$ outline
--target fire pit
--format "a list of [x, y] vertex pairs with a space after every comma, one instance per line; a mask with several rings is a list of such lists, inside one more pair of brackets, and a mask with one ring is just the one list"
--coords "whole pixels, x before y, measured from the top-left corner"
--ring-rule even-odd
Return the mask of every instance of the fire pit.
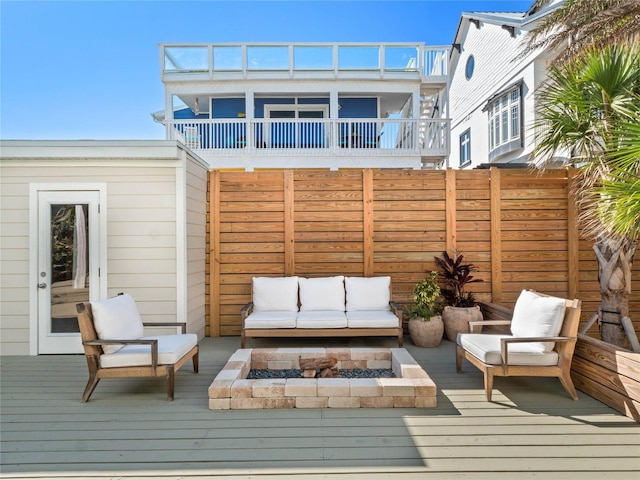
[[[271, 349], [240, 349], [234, 353], [209, 388], [209, 409], [311, 408], [380, 408], [407, 407], [427, 408], [436, 406], [436, 385], [405, 348], [275, 348]], [[248, 371], [261, 369], [282, 370], [301, 369], [300, 360], [323, 357], [335, 358], [337, 370], [364, 369], [393, 369], [394, 378], [286, 378], [247, 379]]]

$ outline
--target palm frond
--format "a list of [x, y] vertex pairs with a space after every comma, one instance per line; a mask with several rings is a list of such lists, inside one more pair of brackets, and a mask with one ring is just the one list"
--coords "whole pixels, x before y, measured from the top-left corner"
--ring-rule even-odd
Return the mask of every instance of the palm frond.
[[[554, 61], [554, 65], [560, 65], [571, 59], [578, 57], [584, 50], [590, 47], [601, 49], [608, 45], [637, 41], [640, 36], [640, 3], [636, 0], [569, 0], [544, 18], [541, 22], [530, 34], [524, 53], [542, 49], [549, 49], [559, 53]], [[533, 8], [544, 6], [549, 1], [538, 1]]]

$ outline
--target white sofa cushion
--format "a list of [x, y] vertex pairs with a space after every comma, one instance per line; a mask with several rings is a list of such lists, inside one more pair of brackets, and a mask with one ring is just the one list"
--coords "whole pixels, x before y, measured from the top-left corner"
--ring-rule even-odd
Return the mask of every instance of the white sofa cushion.
[[285, 311], [279, 311], [257, 312], [254, 311], [244, 320], [244, 328], [262, 329], [277, 328], [296, 328], [296, 322], [297, 312]]
[[[565, 313], [565, 300], [560, 298], [539, 296], [534, 292], [523, 290], [520, 295], [514, 308], [514, 312], [511, 325], [511, 332], [516, 337], [551, 337], [556, 336], [560, 333]], [[555, 342], [533, 342], [532, 346], [542, 352], [550, 352], [555, 346]]]
[[381, 277], [345, 277], [346, 299], [346, 311], [366, 311], [389, 310], [390, 292], [390, 283], [391, 279], [388, 275]]
[[298, 311], [298, 276], [290, 277], [253, 277], [252, 282], [252, 291], [253, 309], [258, 312], [275, 311]]
[[347, 321], [348, 328], [394, 328], [399, 326], [399, 318], [389, 310], [382, 310], [380, 311], [346, 311]]
[[[144, 330], [143, 323], [136, 306], [135, 302], [131, 296], [127, 294], [123, 294], [104, 300], [91, 302], [92, 313], [94, 321], [94, 326], [99, 339], [104, 340], [131, 340], [141, 338], [144, 334]], [[108, 354], [114, 353], [121, 349], [123, 345], [103, 345], [103, 353]]]
[[344, 276], [335, 276], [333, 277], [307, 278], [299, 277], [300, 297], [300, 311], [328, 311], [332, 310], [345, 312], [345, 299]]
[[[197, 334], [185, 334], [150, 336], [141, 337], [144, 339], [158, 339], [158, 365], [174, 364], [194, 347], [197, 345]], [[100, 364], [102, 368], [108, 368], [130, 366], [134, 366], [151, 365], [151, 345], [126, 345], [113, 354], [104, 354], [100, 356]]]
[[347, 328], [347, 319], [345, 314], [343, 311], [331, 310], [329, 311], [299, 311], [296, 322], [297, 328], [307, 328], [311, 329], [320, 328]]
[[[457, 343], [474, 356], [487, 364], [496, 365], [502, 365], [501, 348], [501, 338], [513, 338], [507, 335], [460, 333], [457, 338]], [[525, 365], [546, 366], [557, 365], [558, 359], [558, 355], [556, 351], [542, 352], [535, 343], [515, 343], [508, 346], [508, 359], [509, 365]]]

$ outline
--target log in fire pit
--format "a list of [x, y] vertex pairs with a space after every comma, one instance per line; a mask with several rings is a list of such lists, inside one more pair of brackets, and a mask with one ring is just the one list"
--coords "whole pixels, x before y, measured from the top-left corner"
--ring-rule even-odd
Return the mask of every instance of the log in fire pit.
[[313, 358], [305, 359], [300, 357], [299, 362], [303, 378], [314, 378], [318, 377], [325, 378], [341, 378], [337, 365], [337, 359], [333, 357], [324, 356], [326, 357]]

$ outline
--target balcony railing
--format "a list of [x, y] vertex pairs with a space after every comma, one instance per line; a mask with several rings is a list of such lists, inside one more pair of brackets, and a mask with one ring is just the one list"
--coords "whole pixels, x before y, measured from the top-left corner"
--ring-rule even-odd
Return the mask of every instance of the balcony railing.
[[270, 155], [302, 154], [309, 155], [400, 155], [443, 156], [449, 154], [448, 119], [325, 119], [217, 119], [213, 120], [167, 120], [169, 138], [180, 141], [194, 151], [213, 152], [217, 155], [245, 155], [249, 154]]
[[336, 77], [369, 73], [380, 77], [394, 75], [413, 75], [425, 79], [446, 77], [450, 47], [407, 43], [373, 44], [358, 43], [336, 44], [318, 43], [288, 44], [277, 43], [273, 44], [161, 44], [162, 76], [165, 80], [175, 78], [177, 74], [201, 75], [207, 78], [234, 77], [244, 78], [266, 74], [290, 77], [321, 77], [325, 75]]

